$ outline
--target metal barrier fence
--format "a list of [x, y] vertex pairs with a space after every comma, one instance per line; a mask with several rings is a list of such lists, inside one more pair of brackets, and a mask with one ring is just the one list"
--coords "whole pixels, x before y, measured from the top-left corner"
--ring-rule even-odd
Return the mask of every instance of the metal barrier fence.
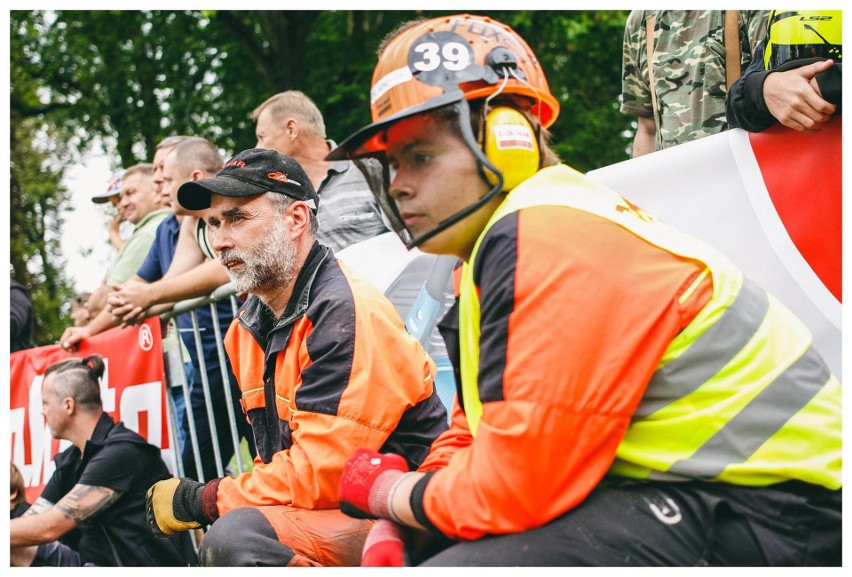
[[[215, 415], [211, 401], [212, 395], [210, 380], [207, 371], [198, 320], [197, 312], [202, 306], [210, 308], [224, 395], [227, 401], [230, 435], [235, 451], [233, 470], [226, 472], [238, 474], [249, 469], [240, 449], [240, 436], [238, 432], [237, 419], [245, 419], [243, 414], [235, 414], [231, 383], [223, 340], [227, 327], [221, 327], [216, 309], [216, 303], [228, 299], [235, 317], [239, 306], [233, 286], [229, 283], [218, 288], [207, 297], [192, 299], [177, 303], [171, 311], [162, 315], [162, 319], [171, 320], [184, 313], [190, 313], [192, 320], [192, 339], [198, 359], [198, 367], [208, 417]], [[169, 391], [179, 386], [184, 401], [189, 432], [186, 442], [191, 444], [195, 468], [201, 481], [208, 480], [203, 478], [203, 465], [198, 439], [198, 433], [190, 397], [191, 393], [184, 368], [185, 361], [180, 343], [164, 349], [164, 363], [166, 386]], [[167, 394], [170, 443], [174, 447], [175, 461], [174, 465], [178, 476], [184, 476], [185, 466], [178, 437], [178, 424], [174, 399]], [[215, 418], [208, 418], [206, 423], [210, 430], [217, 475], [224, 476], [226, 471], [222, 464], [217, 426]], [[177, 339], [183, 338], [178, 332]], [[172, 329], [177, 329], [172, 322]]]

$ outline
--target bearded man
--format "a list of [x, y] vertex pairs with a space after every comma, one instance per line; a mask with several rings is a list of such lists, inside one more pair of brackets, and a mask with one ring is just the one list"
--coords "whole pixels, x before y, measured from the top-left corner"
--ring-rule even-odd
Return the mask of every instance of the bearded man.
[[178, 190], [178, 203], [190, 210], [206, 209], [211, 243], [238, 291], [249, 295], [226, 335], [225, 346], [242, 393], [241, 403], [253, 429], [258, 455], [253, 469], [234, 478], [225, 477], [202, 484], [189, 479], [171, 479], [154, 484], [148, 492], [148, 522], [158, 537], [210, 525], [198, 548], [201, 566], [357, 566], [372, 521], [350, 518], [339, 510], [337, 488], [344, 463], [357, 447], [368, 446], [380, 452], [399, 453], [413, 469], [424, 459], [433, 440], [447, 428], [447, 413], [434, 388], [435, 365], [415, 338], [410, 336], [392, 304], [368, 282], [354, 277], [339, 265], [329, 248], [316, 241], [318, 197], [302, 167], [290, 157], [272, 150], [252, 149], [236, 154], [214, 178], [186, 182]]

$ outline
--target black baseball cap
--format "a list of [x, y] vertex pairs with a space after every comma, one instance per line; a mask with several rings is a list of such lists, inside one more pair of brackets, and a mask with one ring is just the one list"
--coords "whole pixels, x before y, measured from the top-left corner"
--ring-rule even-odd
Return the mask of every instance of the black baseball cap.
[[307, 203], [312, 210], [316, 212], [319, 200], [313, 185], [300, 165], [293, 158], [273, 150], [255, 148], [241, 152], [226, 162], [224, 167], [213, 178], [190, 181], [180, 186], [177, 196], [179, 204], [189, 210], [199, 210], [209, 208], [211, 204], [211, 194], [232, 197], [244, 197], [260, 195], [269, 192], [280, 193]]

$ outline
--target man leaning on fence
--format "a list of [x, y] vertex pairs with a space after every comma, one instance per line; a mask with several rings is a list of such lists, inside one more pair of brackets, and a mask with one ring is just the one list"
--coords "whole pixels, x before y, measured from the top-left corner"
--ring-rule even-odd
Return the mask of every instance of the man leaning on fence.
[[[179, 433], [184, 474], [195, 479], [208, 480], [224, 469], [237, 450], [229, 428], [228, 414], [230, 409], [225, 388], [232, 385], [225, 382], [219, 360], [213, 321], [214, 309], [221, 326], [226, 326], [233, 317], [229, 303], [218, 303], [212, 307], [199, 307], [195, 312], [199, 335], [200, 355], [193, 331], [193, 319], [189, 312], [177, 316], [177, 325], [186, 353], [186, 378], [190, 395], [189, 399], [184, 399], [180, 388], [170, 389], [181, 394], [173, 395]], [[178, 241], [182, 220], [190, 215], [173, 198], [171, 182], [179, 174], [182, 179], [214, 175], [223, 163], [220, 153], [212, 143], [202, 138], [182, 138], [178, 144], [172, 145], [162, 158], [162, 164], [174, 177], [167, 182], [164, 178], [160, 197], [171, 213], [157, 225], [154, 239], [143, 262], [134, 275], [121, 285], [113, 285], [103, 312], [83, 329], [73, 334], [68, 330], [63, 336], [63, 348], [73, 349], [80, 341], [123, 324], [123, 318], [115, 312], [116, 298], [121, 305], [126, 304], [126, 293], [132, 289], [155, 293], [157, 284], [172, 273], [173, 263], [179, 259]], [[186, 401], [190, 403], [195, 426], [192, 434], [188, 419], [182, 418]], [[200, 470], [194, 458], [194, 448], [199, 448]], [[207, 407], [208, 400], [212, 409], [213, 433]], [[203, 380], [207, 380], [209, 393], [203, 391]], [[194, 445], [184, 441], [194, 437]], [[238, 434], [247, 435], [248, 431], [239, 430]], [[162, 312], [148, 310], [149, 315]], [[218, 460], [214, 443], [218, 445]], [[168, 310], [172, 303], [168, 303], [164, 310]], [[140, 321], [146, 314], [140, 314]]]
[[238, 291], [250, 294], [226, 335], [226, 348], [242, 392], [242, 403], [254, 432], [259, 457], [253, 469], [234, 478], [226, 477], [203, 484], [185, 478], [156, 482], [148, 493], [148, 520], [155, 534], [163, 536], [212, 524], [200, 543], [199, 561], [201, 565], [358, 566], [364, 541], [373, 521], [350, 518], [339, 511], [337, 487], [344, 461], [360, 446], [400, 454], [414, 467], [425, 457], [433, 440], [447, 428], [447, 413], [434, 388], [435, 366], [416, 339], [409, 335], [393, 305], [368, 282], [353, 277], [337, 262], [329, 248], [316, 241], [318, 196], [301, 166], [290, 157], [267, 149], [250, 149], [232, 158], [215, 178], [185, 183], [178, 192], [178, 201], [190, 210], [210, 209], [207, 218], [214, 246]]

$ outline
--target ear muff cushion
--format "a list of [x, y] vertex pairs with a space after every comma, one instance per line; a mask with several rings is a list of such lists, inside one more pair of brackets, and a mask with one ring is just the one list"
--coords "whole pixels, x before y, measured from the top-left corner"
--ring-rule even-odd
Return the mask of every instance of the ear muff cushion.
[[[527, 119], [517, 110], [507, 107], [496, 107], [487, 114], [484, 133], [484, 151], [486, 156], [502, 174], [504, 181], [503, 190], [509, 191], [538, 171], [540, 160], [538, 144], [535, 133]], [[496, 177], [486, 171], [492, 184], [496, 184]]]

